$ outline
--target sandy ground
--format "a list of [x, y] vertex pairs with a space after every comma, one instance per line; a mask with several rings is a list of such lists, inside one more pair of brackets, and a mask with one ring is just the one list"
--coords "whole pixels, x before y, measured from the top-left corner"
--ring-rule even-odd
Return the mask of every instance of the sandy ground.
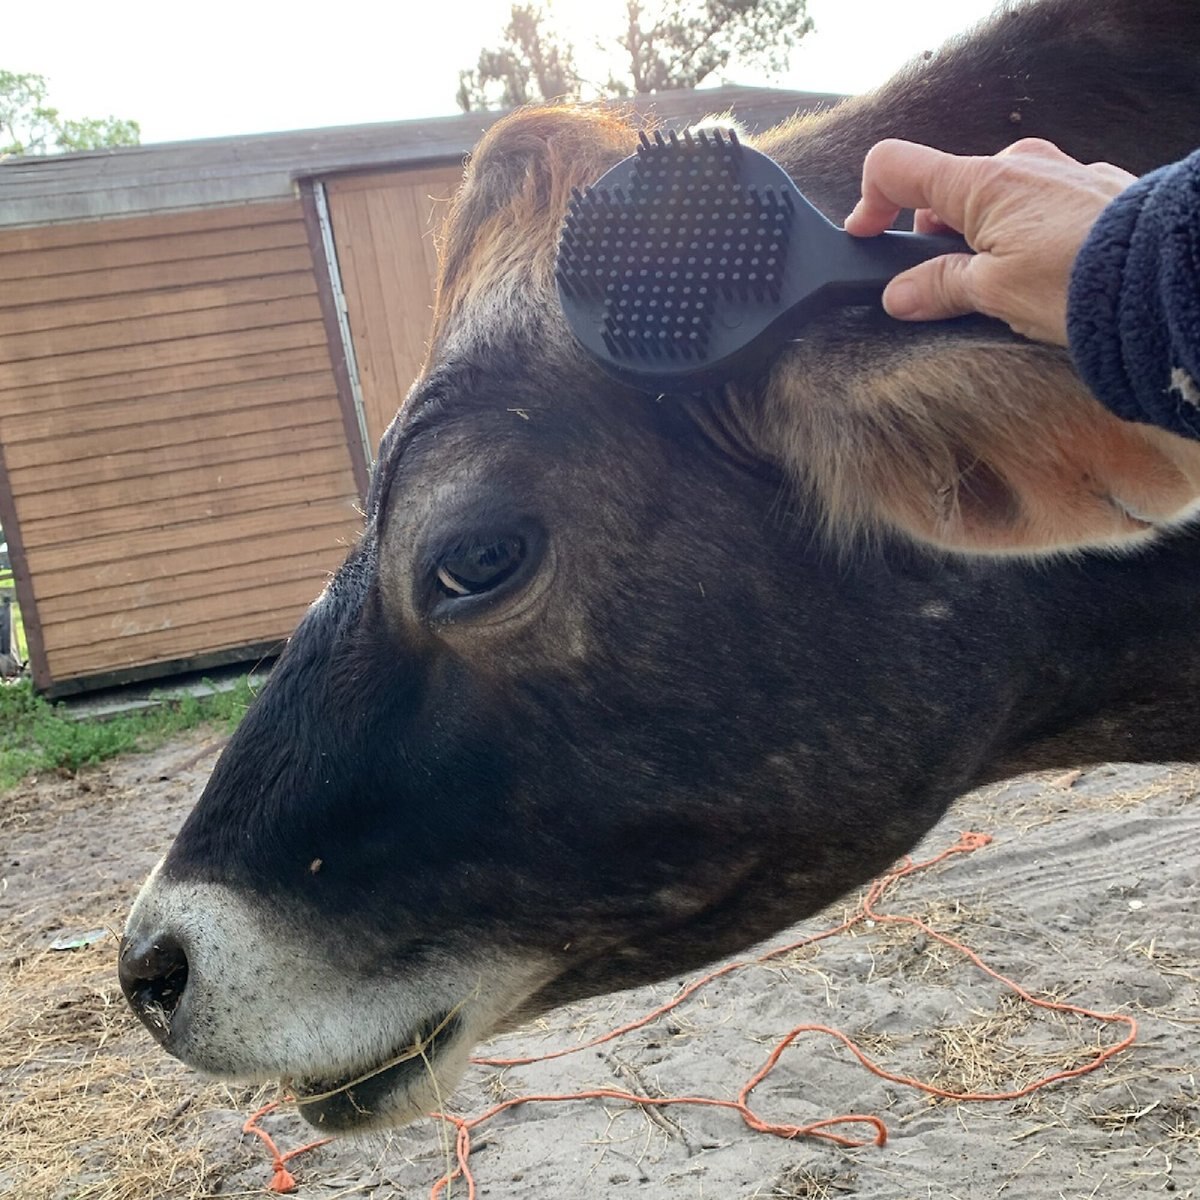
[[[612, 1100], [529, 1105], [504, 1113], [477, 1131], [472, 1165], [482, 1197], [692, 1197], [697, 1199], [1006, 1197], [1010, 1200], [1200, 1194], [1200, 770], [1106, 767], [1018, 782], [964, 799], [917, 855], [937, 853], [966, 829], [987, 831], [992, 844], [898, 883], [882, 905], [963, 940], [1034, 993], [1138, 1017], [1138, 1043], [1097, 1071], [1013, 1101], [963, 1103], [939, 1100], [872, 1075], [829, 1036], [804, 1035], [756, 1092], [753, 1106], [772, 1120], [804, 1123], [841, 1113], [878, 1114], [889, 1128], [888, 1145], [847, 1150], [813, 1140], [784, 1141], [747, 1130], [736, 1113], [713, 1108], [673, 1108], [657, 1113]], [[135, 890], [195, 798], [219, 746], [199, 735], [71, 778], [41, 778], [0, 799], [0, 1195], [30, 1200], [129, 1200], [264, 1195], [272, 1168], [260, 1145], [240, 1128], [264, 1093], [209, 1083], [159, 1054], [123, 1007], [112, 970], [117, 930]], [[449, 1107], [470, 1115], [509, 1095], [614, 1088], [650, 1094], [732, 1097], [793, 1025], [818, 1022], [843, 1029], [889, 1069], [956, 1090], [1013, 1089], [1043, 1074], [1078, 1065], [1121, 1036], [1121, 1028], [1029, 1008], [933, 938], [909, 926], [876, 923], [722, 978], [652, 1025], [569, 1057], [508, 1070], [476, 1067]], [[332, 1144], [292, 1162], [302, 1198], [428, 1196], [448, 1161], [445, 1127], [426, 1120], [388, 1137]], [[563, 1009], [486, 1049], [494, 1055], [536, 1054], [588, 1040], [670, 999], [681, 981]], [[265, 1121], [285, 1150], [309, 1139], [307, 1127], [286, 1111]], [[834, 925], [853, 907], [853, 899], [771, 944]], [[56, 938], [96, 935], [88, 947], [51, 951]]]

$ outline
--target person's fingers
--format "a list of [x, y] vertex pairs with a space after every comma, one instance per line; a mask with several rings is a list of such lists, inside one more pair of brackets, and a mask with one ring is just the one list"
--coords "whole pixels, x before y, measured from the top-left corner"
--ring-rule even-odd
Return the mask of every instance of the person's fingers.
[[913, 228], [920, 234], [962, 233], [979, 253], [942, 255], [895, 277], [883, 293], [884, 308], [896, 319], [939, 320], [977, 311], [1002, 320], [1024, 336], [1057, 344], [1065, 343], [1065, 297], [1070, 264], [1089, 226], [1110, 200], [1135, 182], [1135, 177], [1108, 163], [1082, 164], [1046, 140], [1026, 137], [991, 157], [956, 157], [931, 148], [896, 140], [877, 143], [864, 162], [861, 199], [844, 225], [849, 232], [862, 235], [882, 232], [903, 208], [914, 209]]
[[864, 161], [861, 198], [845, 221], [845, 230], [857, 236], [871, 236], [885, 231], [901, 209], [933, 209], [949, 225], [960, 229], [965, 219], [969, 180], [975, 159], [961, 159], [930, 147], [894, 139], [878, 142], [868, 153]]
[[1105, 162], [1096, 162], [1089, 165], [1089, 170], [1098, 178], [1115, 187], [1114, 195], [1118, 194], [1137, 181], [1136, 176], [1112, 164]]
[[996, 158], [1025, 155], [1060, 162], [1076, 163], [1077, 162], [1053, 143], [1045, 139], [1033, 137], [1018, 139], [997, 153]]
[[926, 147], [894, 139], [889, 139], [875, 144], [868, 152], [863, 165], [861, 189], [862, 195], [844, 223], [845, 230], [856, 236], [874, 236], [890, 228], [901, 209], [908, 206], [890, 196], [889, 192], [894, 188], [898, 162], [911, 153], [920, 154]]
[[886, 206], [877, 203], [869, 207], [864, 199], [860, 199], [853, 210], [844, 220], [843, 227], [846, 232], [856, 237], [870, 237], [875, 236], [889, 229], [900, 211], [900, 206]]
[[949, 254], [932, 259], [896, 276], [885, 289], [882, 299], [885, 310], [895, 318], [909, 320], [931, 320], [953, 317], [980, 310], [973, 298], [968, 270], [973, 256], [965, 254]]
[[942, 235], [960, 231], [955, 230], [940, 218], [941, 217], [930, 209], [918, 209], [914, 212], [913, 231], [920, 234]]

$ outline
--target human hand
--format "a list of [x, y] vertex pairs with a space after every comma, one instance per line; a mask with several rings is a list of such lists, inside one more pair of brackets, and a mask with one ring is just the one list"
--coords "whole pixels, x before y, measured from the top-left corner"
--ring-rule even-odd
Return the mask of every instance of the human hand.
[[992, 157], [960, 157], [918, 144], [893, 139], [880, 142], [869, 151], [863, 164], [862, 197], [844, 223], [846, 231], [856, 236], [874, 236], [888, 228], [902, 208], [915, 209], [914, 229], [921, 233], [960, 232], [977, 253], [942, 255], [896, 276], [884, 291], [883, 304], [890, 316], [908, 320], [931, 320], [978, 312], [1001, 319], [1019, 334], [1040, 341], [1066, 346], [1067, 295], [1072, 265], [1093, 223], [1110, 201], [1135, 181], [1136, 177], [1108, 163], [1081, 164], [1045, 140], [1025, 138]]

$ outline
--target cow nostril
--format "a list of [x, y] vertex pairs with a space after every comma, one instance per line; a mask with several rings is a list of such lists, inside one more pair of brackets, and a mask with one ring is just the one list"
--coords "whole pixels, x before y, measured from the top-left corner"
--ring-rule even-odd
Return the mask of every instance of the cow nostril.
[[175, 938], [165, 935], [152, 940], [124, 940], [119, 954], [118, 973], [122, 989], [134, 1012], [160, 1043], [165, 1043], [170, 1033], [172, 1019], [181, 999], [188, 980], [188, 961], [184, 949]]

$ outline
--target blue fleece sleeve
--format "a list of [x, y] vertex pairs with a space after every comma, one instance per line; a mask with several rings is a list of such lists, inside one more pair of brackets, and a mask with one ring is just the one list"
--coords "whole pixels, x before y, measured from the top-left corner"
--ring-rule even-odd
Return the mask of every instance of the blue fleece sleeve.
[[1200, 150], [1182, 161], [1148, 174], [1120, 195], [1102, 213], [1081, 250], [1073, 268], [1068, 297], [1068, 338], [1074, 362], [1085, 382], [1102, 403], [1123, 419], [1156, 425], [1178, 434], [1200, 439], [1200, 155]]

